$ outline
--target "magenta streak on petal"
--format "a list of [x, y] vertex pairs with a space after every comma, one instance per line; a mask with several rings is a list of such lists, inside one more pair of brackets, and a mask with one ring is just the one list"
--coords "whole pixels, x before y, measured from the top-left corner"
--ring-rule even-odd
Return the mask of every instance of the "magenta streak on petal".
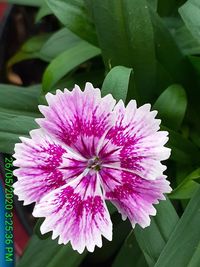
[[89, 158], [95, 155], [96, 153], [97, 146], [100, 138], [101, 138], [104, 133], [107, 126], [106, 119], [107, 121], [108, 114], [107, 117], [99, 118], [97, 119], [96, 115], [93, 114], [91, 119], [88, 121], [84, 121], [86, 120], [79, 121], [78, 132], [79, 130], [79, 135], [76, 140], [71, 146], [77, 150], [80, 154], [86, 158]]
[[108, 140], [112, 140], [112, 141], [115, 145], [122, 146], [127, 142], [130, 142], [130, 139], [128, 135], [124, 135], [124, 130], [128, 128], [129, 125], [126, 126], [128, 127], [117, 126], [113, 127], [108, 133], [107, 138]]
[[[58, 166], [59, 166], [62, 161], [62, 157], [63, 155], [66, 151], [61, 146], [53, 144], [48, 144], [50, 145], [46, 148], [42, 148], [42, 146], [39, 154], [38, 157], [39, 159], [39, 155], [45, 153], [47, 153], [48, 157], [42, 161], [44, 162], [36, 167], [39, 167], [37, 168], [45, 169], [49, 171], [56, 168]], [[42, 160], [42, 157], [41, 158]]]
[[[115, 140], [107, 138], [111, 138], [108, 133], [99, 154], [103, 161], [104, 166], [119, 168], [120, 166], [122, 170], [126, 170], [133, 173], [137, 174], [145, 179], [149, 179], [152, 180], [161, 175], [166, 168], [160, 161], [168, 158], [170, 153], [169, 149], [162, 146], [166, 143], [167, 138], [165, 132], [154, 133], [155, 136], [151, 136], [147, 139], [148, 138], [141, 138], [141, 137], [136, 140], [132, 137], [127, 139], [126, 135], [120, 137], [120, 142], [115, 142], [117, 139], [117, 134]], [[157, 137], [161, 137], [156, 145], [155, 139]], [[123, 142], [123, 146], [119, 146], [121, 142]], [[159, 157], [159, 150], [160, 152], [160, 160]]]
[[143, 227], [149, 226], [150, 220], [149, 215], [155, 215], [155, 210], [152, 204], [157, 204], [159, 199], [164, 199], [164, 193], [169, 193], [171, 190], [168, 181], [163, 177], [160, 178], [153, 181], [146, 180], [136, 175], [129, 173], [131, 172], [120, 171], [109, 169], [104, 169], [100, 172], [102, 183], [104, 188], [105, 194], [106, 199], [111, 200], [121, 213], [123, 218], [128, 217], [132, 224], [139, 223]]
[[96, 171], [91, 171], [81, 178], [78, 178], [69, 184], [58, 189], [41, 199], [41, 202], [37, 204], [33, 214], [37, 217], [41, 217], [46, 216], [46, 219], [42, 226], [42, 232], [44, 233], [52, 230], [54, 238], [59, 237], [59, 243], [63, 243], [65, 244], [70, 240], [74, 249], [77, 249], [81, 254], [86, 246], [89, 251], [93, 251], [95, 245], [102, 246], [101, 235], [103, 234], [106, 238], [110, 239], [112, 234], [112, 227], [108, 211], [107, 210], [101, 194], [99, 182], [97, 183]]
[[70, 186], [68, 186], [63, 190], [62, 195], [62, 199], [58, 208], [55, 212], [56, 213], [65, 206], [66, 210], [73, 210], [74, 221], [78, 223], [82, 218], [84, 210], [91, 213], [93, 218], [97, 212], [103, 215], [102, 212], [103, 211], [102, 200], [100, 196], [94, 196], [96, 197], [91, 196], [87, 196], [83, 201], [83, 198], [84, 194], [75, 193], [74, 189]]
[[142, 171], [143, 169], [140, 164], [141, 160], [145, 159], [145, 157], [144, 156], [140, 156], [135, 153], [133, 153], [133, 148], [131, 152], [131, 148], [128, 144], [128, 146], [124, 146], [121, 150], [120, 153], [121, 167], [129, 169], [134, 169], [138, 171]]
[[114, 147], [113, 145], [109, 145], [109, 142], [107, 142], [107, 144], [106, 142], [100, 150], [98, 154], [98, 155], [102, 160], [104, 162], [109, 163], [117, 161], [112, 159], [113, 158], [113, 154], [117, 154], [115, 153], [117, 152], [121, 149], [118, 147]]
[[[69, 154], [71, 155], [66, 154], [66, 157], [64, 154], [63, 159], [63, 161], [61, 165], [58, 168], [63, 174], [67, 179], [66, 178], [66, 183], [67, 181], [69, 182], [71, 178], [74, 178], [80, 175], [86, 169], [87, 165], [87, 160], [81, 160], [73, 158], [73, 155]], [[75, 154], [74, 157], [76, 157]]]
[[[169, 157], [170, 153], [169, 149], [164, 147], [164, 144], [168, 141], [166, 132], [157, 132], [159, 129], [160, 120], [155, 119], [156, 112], [150, 112], [150, 105], [145, 105], [138, 109], [137, 110], [134, 102], [133, 102], [125, 108], [122, 102], [120, 102], [113, 108], [116, 115], [116, 119], [112, 128], [108, 132], [105, 138], [101, 153], [102, 157], [110, 151], [114, 152], [104, 162], [104, 166], [116, 167], [116, 166], [141, 176], [142, 178], [152, 180], [161, 175], [166, 168], [161, 164], [161, 160], [165, 160]], [[116, 147], [115, 151], [110, 147]]]
[[83, 176], [79, 182], [76, 182], [76, 186], [72, 187], [70, 185], [62, 189], [62, 191], [58, 193], [57, 201], [58, 200], [59, 200], [59, 204], [58, 209], [54, 211], [57, 212], [67, 203], [68, 207], [74, 211], [77, 219], [82, 215], [80, 213], [82, 209], [83, 211], [85, 201], [89, 198], [90, 199], [92, 199], [90, 195], [88, 197], [88, 193], [93, 195], [95, 191], [96, 185], [96, 177], [94, 178], [89, 172], [87, 175]]
[[20, 167], [15, 173], [19, 180], [14, 184], [15, 192], [27, 204], [37, 202], [33, 213], [35, 217], [46, 217], [41, 227], [42, 234], [53, 230], [52, 239], [59, 237], [59, 244], [71, 241], [72, 247], [82, 253], [85, 247], [90, 251], [94, 250], [95, 245], [102, 247], [102, 235], [111, 241], [112, 235], [112, 223], [102, 194], [102, 190], [106, 199], [112, 201], [122, 215], [122, 219], [129, 218], [133, 226], [137, 223], [144, 227], [150, 224], [150, 215], [156, 215], [154, 206], [160, 199], [164, 199], [164, 193], [170, 192], [169, 184], [163, 175], [165, 168], [160, 162], [169, 157], [170, 151], [163, 146], [168, 140], [166, 132], [158, 132], [160, 121], [155, 118], [156, 112], [150, 112], [150, 104], [137, 108], [135, 101], [130, 101], [126, 108], [121, 100], [115, 106], [115, 101], [111, 95], [101, 98], [100, 89], [94, 89], [91, 84], [87, 84], [83, 93], [77, 85], [70, 93], [66, 88], [63, 93], [58, 89], [55, 95], [48, 93], [47, 98], [48, 105], [39, 107], [45, 117], [37, 121], [41, 128], [30, 133], [32, 139], [22, 138], [22, 144], [15, 145], [15, 166]]
[[84, 92], [81, 92], [77, 85], [71, 93], [67, 90], [63, 93], [58, 90], [55, 96], [48, 94], [47, 101], [49, 103], [49, 107], [40, 106], [40, 109], [45, 118], [37, 120], [41, 127], [45, 128], [49, 133], [77, 151], [87, 158], [93, 156], [94, 156], [99, 140], [105, 132], [111, 123], [110, 119], [113, 107], [114, 107], [115, 101], [110, 95], [103, 98], [100, 97], [100, 89], [94, 89], [91, 84], [87, 84]]
[[[80, 160], [73, 159], [72, 155], [73, 153], [64, 148], [59, 144], [54, 143], [50, 138], [51, 137], [45, 135], [45, 133], [40, 130], [34, 130], [32, 134], [34, 139], [23, 139], [23, 143], [17, 145], [15, 151], [16, 162], [14, 161], [15, 166], [21, 167], [13, 172], [18, 177], [18, 181], [14, 184], [15, 192], [19, 197], [20, 200], [24, 200], [24, 204], [29, 204], [33, 202], [37, 202], [46, 194], [57, 188], [61, 187], [68, 182], [73, 178], [81, 174], [86, 167], [87, 163]], [[62, 168], [64, 163], [66, 164], [66, 168]]]
[[20, 200], [25, 200], [25, 203], [28, 204], [32, 202], [38, 202], [41, 198], [44, 195], [53, 190], [62, 186], [66, 183], [61, 172], [58, 170], [52, 170], [51, 172], [43, 171], [42, 169], [30, 168], [21, 168], [14, 173], [19, 177], [18, 181], [14, 184], [15, 192], [17, 194], [18, 194]]

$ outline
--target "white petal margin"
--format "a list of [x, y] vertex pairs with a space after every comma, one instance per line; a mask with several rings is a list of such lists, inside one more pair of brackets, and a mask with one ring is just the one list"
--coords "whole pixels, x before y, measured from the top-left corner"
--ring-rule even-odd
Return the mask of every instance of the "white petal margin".
[[[49, 93], [46, 95], [46, 99], [49, 106], [39, 106], [40, 111], [44, 116], [44, 118], [36, 119], [36, 122], [43, 128], [47, 130], [50, 134], [83, 154], [87, 154], [91, 149], [93, 141], [96, 149], [98, 141], [104, 133], [112, 124], [111, 115], [116, 101], [110, 94], [102, 98], [101, 95], [100, 89], [96, 88], [95, 89], [91, 83], [86, 83], [84, 91], [80, 90], [79, 86], [75, 85], [74, 89], [70, 91], [66, 88], [63, 93], [61, 90], [57, 90], [55, 95]], [[82, 137], [86, 145], [87, 149], [84, 151], [81, 145]]]
[[135, 224], [139, 224], [143, 228], [144, 228], [150, 225], [150, 216], [156, 216], [156, 209], [154, 208], [154, 204], [158, 204], [160, 200], [165, 200], [165, 193], [170, 193], [172, 190], [165, 176], [158, 177], [154, 180], [146, 180], [136, 175], [129, 172], [113, 169], [103, 168], [100, 173], [102, 183], [105, 194], [105, 199], [110, 200], [116, 207], [121, 214], [124, 221], [128, 217], [134, 229]]
[[[14, 175], [19, 179], [13, 184], [15, 194], [18, 195], [19, 199], [24, 201], [24, 205], [27, 205], [33, 202], [38, 202], [41, 198], [41, 197], [55, 189], [62, 186], [68, 182], [73, 176], [77, 177], [84, 169], [84, 161], [76, 160], [76, 155], [71, 153], [64, 144], [60, 144], [55, 138], [51, 138], [44, 130], [41, 129], [31, 130], [30, 134], [31, 138], [20, 138], [22, 142], [15, 145], [15, 154], [13, 155], [16, 159], [13, 163], [13, 165], [19, 168], [13, 171]], [[69, 169], [61, 170], [62, 165], [67, 162]]]
[[170, 155], [170, 149], [165, 147], [164, 146], [168, 140], [168, 132], [164, 131], [159, 131], [160, 127], [160, 120], [155, 118], [157, 114], [157, 111], [150, 111], [151, 107], [149, 103], [137, 108], [136, 103], [133, 99], [125, 108], [123, 101], [119, 101], [115, 107], [113, 112], [116, 118], [115, 123], [108, 133], [105, 138], [105, 142], [108, 150], [110, 146], [114, 145], [120, 147], [116, 155], [116, 162], [110, 165], [112, 167], [119, 166], [118, 162], [120, 162], [120, 166], [121, 168], [136, 174], [145, 179], [152, 180], [156, 179], [156, 177], [161, 176], [166, 169], [166, 167], [160, 163], [162, 161], [168, 159]]
[[90, 252], [94, 251], [95, 246], [102, 247], [102, 236], [111, 241], [112, 239], [112, 223], [105, 202], [103, 198], [97, 173], [93, 171], [88, 172], [81, 175], [76, 179], [63, 187], [57, 189], [43, 197], [39, 203], [35, 207], [33, 214], [36, 217], [46, 217], [45, 220], [41, 226], [41, 233], [44, 234], [50, 231], [53, 231], [52, 239], [59, 237], [58, 244], [66, 244], [70, 241], [73, 248], [82, 254], [85, 248]]

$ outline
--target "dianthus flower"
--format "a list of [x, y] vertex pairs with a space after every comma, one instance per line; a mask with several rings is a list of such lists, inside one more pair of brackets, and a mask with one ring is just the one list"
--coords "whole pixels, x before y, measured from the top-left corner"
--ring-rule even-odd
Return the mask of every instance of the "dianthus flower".
[[122, 100], [117, 103], [110, 94], [102, 98], [99, 89], [93, 88], [92, 84], [87, 83], [83, 93], [77, 85], [72, 91], [64, 90], [64, 92], [57, 90], [55, 95], [48, 93], [46, 97], [49, 106], [38, 106], [44, 117], [36, 120], [41, 128], [30, 131], [31, 139], [21, 137], [21, 143], [15, 145], [14, 165], [20, 167], [13, 172], [18, 179], [14, 186], [14, 192], [19, 196], [19, 200], [23, 200], [25, 205], [36, 202], [33, 213], [34, 217], [46, 217], [40, 229], [42, 234], [52, 231], [52, 239], [59, 237], [58, 244], [71, 242], [72, 247], [80, 253], [86, 249], [92, 252], [95, 246], [102, 247], [102, 235], [110, 241], [112, 237], [112, 224], [105, 200], [110, 200], [116, 207], [124, 220], [128, 217], [133, 227], [137, 224], [144, 228], [150, 225], [150, 215], [155, 215], [156, 211], [153, 205], [165, 198], [163, 193], [169, 193], [171, 189], [163, 171], [167, 168], [160, 162], [169, 158], [170, 150], [164, 146], [168, 139], [166, 131], [159, 131], [160, 120], [155, 119], [157, 111], [150, 111], [150, 103], [137, 108], [136, 101], [131, 100], [125, 108]]

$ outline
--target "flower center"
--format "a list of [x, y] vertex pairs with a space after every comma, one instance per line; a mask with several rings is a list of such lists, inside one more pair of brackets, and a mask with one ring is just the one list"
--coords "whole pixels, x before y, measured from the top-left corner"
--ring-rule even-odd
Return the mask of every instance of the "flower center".
[[88, 168], [98, 171], [101, 169], [101, 163], [99, 157], [94, 157], [93, 159], [89, 159], [88, 162]]

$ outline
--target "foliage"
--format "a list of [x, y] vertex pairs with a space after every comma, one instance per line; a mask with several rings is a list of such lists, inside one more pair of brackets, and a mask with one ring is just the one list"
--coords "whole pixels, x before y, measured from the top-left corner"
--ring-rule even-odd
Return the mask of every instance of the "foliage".
[[[28, 40], [14, 56], [7, 62], [8, 68], [21, 61], [38, 58], [48, 63], [40, 85], [25, 88], [0, 84], [0, 151], [12, 154], [15, 143], [19, 141], [18, 137], [28, 135], [29, 130], [37, 127], [33, 119], [40, 116], [37, 106], [42, 102], [45, 94], [49, 91], [53, 91], [58, 87], [66, 87], [71, 88], [75, 82], [81, 86], [88, 81], [101, 88], [103, 94], [111, 93], [117, 100], [122, 99], [127, 102], [133, 98], [140, 104], [148, 102], [159, 112], [158, 117], [162, 119], [162, 128], [168, 130], [170, 134], [168, 145], [172, 150], [171, 158], [168, 163], [168, 175], [174, 189], [166, 202], [162, 202], [157, 206], [158, 214], [152, 221], [151, 226], [144, 230], [137, 227], [134, 231], [113, 212], [112, 216], [116, 230], [113, 242], [107, 243], [104, 239], [104, 245], [102, 249], [97, 249], [95, 253], [79, 255], [72, 250], [70, 246], [59, 246], [48, 237], [41, 237], [36, 233], [32, 238], [24, 255], [19, 263], [18, 267], [28, 266], [69, 267], [79, 266], [84, 261], [85, 266], [92, 266], [109, 264], [114, 267], [122, 266], [151, 267], [195, 267], [200, 266], [199, 239], [199, 217], [200, 193], [199, 188], [200, 166], [200, 122], [199, 118], [200, 108], [199, 102], [200, 96], [200, 36], [199, 32], [200, 20], [200, 2], [196, 0], [173, 0], [167, 1], [153, 0], [35, 0], [9, 0], [13, 3], [37, 6], [38, 10], [36, 18], [36, 23], [49, 14], [56, 17], [60, 23], [60, 28], [51, 34], [35, 36]], [[186, 203], [182, 199], [186, 199], [190, 202], [185, 209]], [[175, 206], [172, 205], [171, 199], [176, 199]]]

